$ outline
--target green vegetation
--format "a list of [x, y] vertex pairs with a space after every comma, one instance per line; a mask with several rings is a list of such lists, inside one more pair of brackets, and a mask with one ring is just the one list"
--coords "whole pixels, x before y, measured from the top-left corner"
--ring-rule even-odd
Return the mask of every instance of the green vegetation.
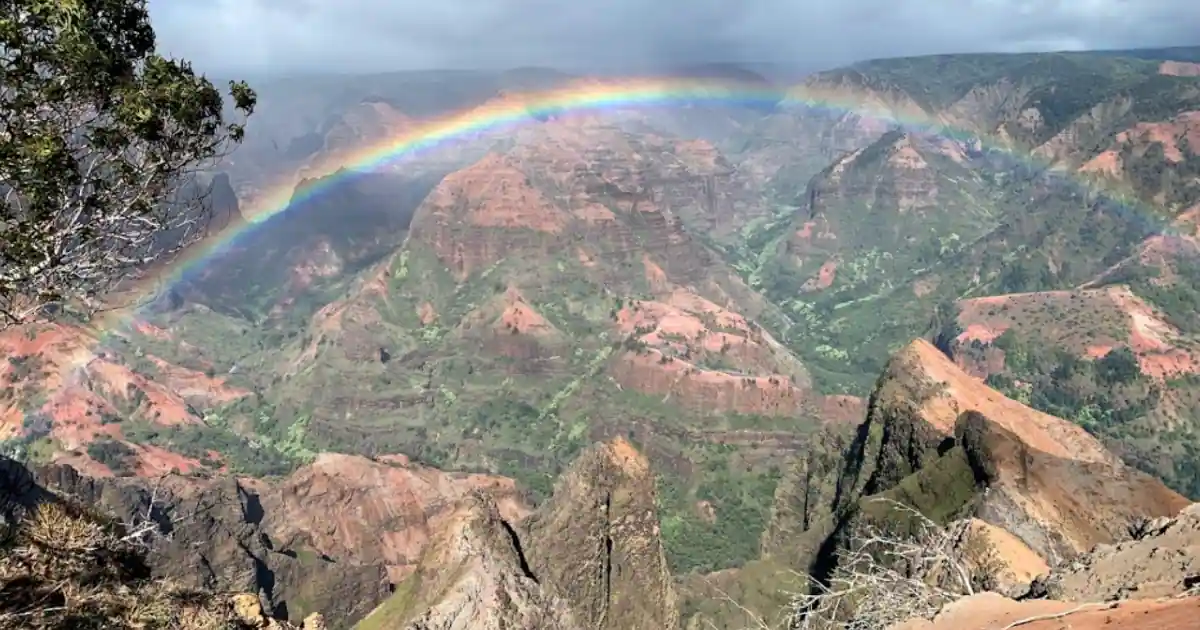
[[[1200, 384], [1194, 375], [1176, 378], [1161, 384], [1141, 373], [1136, 355], [1126, 347], [1118, 347], [1099, 359], [1087, 360], [1009, 330], [991, 344], [1005, 352], [1005, 372], [988, 377], [988, 384], [1010, 397], [1041, 411], [1073, 421], [1106, 442], [1131, 464], [1163, 479], [1169, 486], [1189, 497], [1200, 497], [1200, 451], [1193, 447], [1195, 436], [1192, 422], [1186, 420], [1180, 425], [1165, 429], [1159, 426], [1158, 409], [1167, 391], [1173, 392], [1175, 406], [1185, 403]], [[1185, 418], [1194, 417], [1200, 406], [1193, 403], [1182, 411]]]
[[[1133, 188], [1142, 200], [1153, 207], [1163, 205], [1168, 213], [1187, 208], [1200, 201], [1200, 147], [1191, 147], [1185, 134], [1174, 148], [1180, 153], [1181, 160], [1168, 159], [1164, 145], [1155, 141], [1143, 150], [1136, 147], [1133, 142], [1127, 141], [1122, 145], [1119, 153], [1121, 162]], [[1194, 105], [1200, 105], [1200, 97], [1195, 97]]]
[[496, 455], [496, 472], [514, 478], [530, 495], [533, 500], [540, 503], [551, 495], [554, 481], [562, 465], [585, 446], [584, 440], [579, 438], [559, 446], [555, 446], [556, 422], [539, 421], [540, 411], [529, 404], [508, 399], [491, 400], [476, 409], [462, 430], [464, 438], [475, 438], [513, 446], [499, 451]]
[[286, 424], [276, 417], [274, 408], [248, 397], [223, 409], [206, 414], [204, 424], [164, 426], [142, 421], [129, 421], [122, 426], [126, 438], [136, 443], [152, 444], [212, 465], [225, 464], [235, 473], [261, 477], [287, 474], [299, 466], [312, 461], [316, 454], [307, 447], [307, 418], [297, 417]]
[[[942, 110], [962, 98], [973, 88], [1006, 80], [1019, 84], [1044, 88], [1066, 83], [1076, 90], [1062, 89], [1057, 96], [1048, 90], [1034, 93], [1030, 98], [1055, 112], [1050, 119], [1061, 125], [1069, 114], [1086, 108], [1103, 96], [1124, 88], [1132, 82], [1154, 76], [1156, 64], [1148, 60], [1081, 53], [1031, 53], [1027, 54], [973, 54], [937, 55], [868, 61], [818, 75], [831, 81], [850, 79], [865, 87], [883, 91], [899, 91], [930, 111]], [[1055, 134], [1062, 127], [1050, 127]]]
[[932, 462], [900, 480], [897, 485], [877, 495], [865, 497], [859, 501], [859, 508], [865, 514], [879, 522], [886, 520], [904, 522], [910, 521], [910, 517], [902, 517], [900, 513], [886, 503], [879, 503], [878, 498], [887, 499], [916, 509], [931, 520], [940, 524], [946, 524], [961, 516], [963, 511], [975, 497], [978, 489], [975, 484], [975, 475], [961, 446], [956, 446]]
[[1022, 338], [1011, 329], [993, 341], [994, 345], [1005, 352], [1006, 373], [989, 376], [988, 384], [1009, 396], [1047, 413], [1071, 420], [1098, 435], [1119, 435], [1121, 427], [1145, 415], [1160, 399], [1161, 391], [1157, 384], [1141, 374], [1136, 358], [1128, 348], [1116, 348], [1098, 360], [1087, 360], [1045, 344]]
[[[972, 171], [934, 154], [926, 157], [937, 177], [937, 206], [900, 220], [900, 208], [887, 183], [896, 176], [885, 164], [887, 137], [860, 155], [839, 176], [838, 190], [861, 191], [848, 196], [824, 192], [825, 183], [815, 182], [822, 226], [801, 242], [794, 235], [810, 220], [811, 207], [791, 222], [770, 223], [746, 239], [760, 250], [725, 250], [744, 279], [761, 290], [783, 309], [784, 320], [762, 322], [803, 359], [820, 391], [831, 393], [867, 394], [887, 357], [915, 337], [943, 332], [935, 309], [963, 298], [1008, 293], [1066, 289], [1083, 284], [1130, 255], [1143, 240], [1154, 233], [1155, 225], [1142, 213], [1132, 213], [1123, 202], [1079, 188], [1075, 183], [999, 155], [984, 155]], [[820, 290], [811, 285], [818, 268], [830, 261], [837, 262], [830, 285]], [[817, 232], [828, 229], [838, 238], [818, 239]], [[1185, 296], [1174, 310], [1185, 311], [1189, 302]]]
[[761, 471], [738, 465], [735, 447], [714, 445], [696, 450], [700, 456], [698, 481], [689, 489], [683, 480], [662, 476], [658, 480], [658, 498], [662, 524], [662, 536], [669, 564], [674, 572], [710, 572], [733, 566], [740, 566], [758, 557], [760, 536], [766, 526], [780, 473], [777, 468]]
[[274, 372], [281, 352], [297, 342], [302, 328], [266, 327], [235, 316], [202, 308], [187, 308], [161, 321], [152, 318], [150, 323], [161, 323], [163, 329], [171, 331], [165, 336], [133, 333], [126, 338], [114, 337], [107, 343], [133, 369], [150, 378], [158, 372], [147, 357], [152, 356], [210, 377], [221, 377], [232, 386], [257, 391], [270, 386], [276, 376]]
[[[284, 475], [295, 469], [300, 462], [288, 458], [274, 449], [266, 448], [251, 439], [238, 436], [230, 432], [201, 425], [187, 425], [171, 427], [164, 427], [147, 423], [130, 423], [125, 430], [126, 437], [134, 442], [151, 444], [211, 464], [227, 463], [232, 472], [260, 477]], [[213, 453], [220, 454], [214, 458]]]
[[106, 466], [112, 471], [114, 475], [121, 476], [132, 474], [135, 472], [134, 466], [136, 462], [136, 452], [127, 445], [121, 442], [109, 439], [101, 439], [88, 444], [86, 451], [89, 457]]
[[51, 418], [39, 412], [30, 412], [25, 414], [22, 424], [22, 431], [14, 436], [0, 440], [0, 455], [20, 462], [42, 462], [47, 461], [57, 448], [58, 443], [49, 436], [53, 427], [53, 422]]

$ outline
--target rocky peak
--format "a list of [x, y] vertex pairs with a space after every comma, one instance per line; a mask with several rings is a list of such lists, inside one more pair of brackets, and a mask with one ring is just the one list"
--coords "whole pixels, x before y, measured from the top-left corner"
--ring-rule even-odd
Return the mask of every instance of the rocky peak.
[[929, 343], [920, 339], [893, 357], [873, 394], [868, 418], [848, 456], [848, 465], [858, 465], [852, 481], [842, 483], [859, 490], [847, 498], [888, 492], [909, 500], [928, 501], [923, 508], [947, 515], [964, 510], [1015, 535], [1052, 565], [1084, 552], [1094, 545], [1122, 540], [1138, 517], [1174, 514], [1187, 501], [1154, 478], [1128, 466], [1083, 429], [1067, 421], [1034, 410], [1005, 397], [964, 372]]
[[1055, 456], [1079, 461], [1116, 465], [1119, 459], [1083, 428], [1059, 418], [1035, 410], [1005, 396], [965, 372], [931, 343], [923, 339], [915, 341], [894, 356], [877, 389], [881, 392], [886, 388], [896, 394], [905, 393], [901, 399], [916, 405], [921, 418], [944, 436], [952, 436], [961, 413], [971, 410], [977, 411], [1016, 435], [1022, 441], [1034, 448]]
[[[971, 510], [981, 518], [1009, 530], [1051, 562], [1089, 550], [1095, 544], [1122, 539], [1133, 520], [1144, 514], [1162, 515], [1176, 513], [1187, 501], [1157, 480], [1124, 464], [1095, 438], [1073, 423], [1032, 409], [1006, 397], [967, 374], [927, 341], [917, 340], [893, 357], [872, 396], [869, 414], [850, 453], [861, 462], [854, 486], [869, 496], [901, 485], [910, 474], [923, 474], [926, 480], [944, 465], [950, 450], [959, 447], [979, 486], [988, 490]], [[1037, 531], [1054, 532], [1055, 541], [1041, 536]]]
[[581, 630], [586, 629], [656, 630], [678, 627], [679, 613], [673, 581], [662, 548], [655, 505], [655, 483], [648, 461], [627, 440], [621, 438], [586, 449], [558, 481], [553, 496], [528, 517], [514, 526], [504, 519], [492, 497], [476, 492], [465, 497], [427, 548], [416, 571], [398, 587], [396, 594], [359, 625], [365, 629], [448, 630], [452, 628]]
[[526, 537], [529, 566], [545, 585], [568, 601], [584, 627], [627, 630], [673, 628], [679, 623], [675, 588], [663, 551], [655, 505], [655, 482], [647, 461], [627, 440], [620, 438], [588, 448], [560, 478], [551, 499], [520, 525]]
[[976, 411], [968, 411], [961, 416], [956, 427], [956, 440], [962, 447], [978, 482], [986, 488], [973, 508], [974, 515], [1014, 534], [1052, 565], [1086, 552], [1100, 544], [1110, 544], [1128, 538], [1137, 525], [1146, 519], [1171, 515], [1187, 504], [1186, 499], [1169, 489], [1159, 481], [1114, 459], [1106, 461], [1089, 461], [1062, 457], [1048, 452], [1023, 439], [1002, 424]]
[[415, 573], [399, 586], [396, 595], [359, 624], [362, 629], [449, 630], [463, 628], [486, 630], [575, 630], [579, 628], [564, 602], [544, 589], [527, 564], [519, 540], [490, 497], [481, 493], [472, 493], [463, 499], [440, 534], [431, 543]]
[[332, 627], [341, 627], [366, 615], [388, 596], [389, 583], [399, 582], [413, 572], [429, 542], [457, 519], [457, 504], [468, 495], [487, 493], [494, 509], [516, 519], [527, 513], [517, 500], [511, 480], [491, 476], [449, 473], [404, 462], [391, 463], [338, 454], [321, 454], [313, 463], [280, 480], [266, 481], [228, 477], [96, 478], [83, 476], [68, 466], [48, 466], [35, 471], [39, 484], [129, 522], [151, 514], [165, 535], [151, 552], [149, 562], [157, 575], [173, 578], [185, 585], [227, 591], [258, 592], [273, 616], [299, 621], [315, 610], [326, 615]]
[[1005, 531], [1052, 567], [1095, 546], [1123, 540], [1142, 518], [1174, 514], [1187, 502], [1153, 477], [1127, 466], [1079, 427], [1012, 401], [962, 371], [929, 343], [920, 339], [892, 357], [871, 396], [867, 418], [850, 441], [832, 434], [813, 442], [813, 451], [798, 459], [779, 485], [771, 524], [763, 540], [764, 554], [819, 574], [834, 563], [841, 539], [862, 515], [881, 524], [894, 517], [867, 507], [870, 498], [881, 496], [913, 506], [937, 522], [971, 517]]

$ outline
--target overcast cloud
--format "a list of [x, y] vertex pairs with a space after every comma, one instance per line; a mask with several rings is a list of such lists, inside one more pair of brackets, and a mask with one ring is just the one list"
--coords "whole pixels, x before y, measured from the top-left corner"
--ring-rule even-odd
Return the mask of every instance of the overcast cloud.
[[831, 66], [863, 58], [944, 52], [1056, 50], [1200, 44], [1200, 3], [1196, 0], [390, 0], [150, 0], [151, 11], [163, 51], [190, 59], [208, 72], [372, 71], [423, 68], [510, 67], [528, 65], [579, 67], [722, 61], [784, 62], [810, 68]]

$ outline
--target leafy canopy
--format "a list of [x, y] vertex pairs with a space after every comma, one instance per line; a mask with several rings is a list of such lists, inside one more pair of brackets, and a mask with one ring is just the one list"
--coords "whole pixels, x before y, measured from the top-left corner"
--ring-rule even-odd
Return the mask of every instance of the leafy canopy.
[[[243, 124], [227, 121], [223, 94], [207, 79], [195, 73], [188, 62], [158, 56], [145, 0], [0, 0], [0, 227], [0, 314], [7, 325], [41, 313], [47, 304], [95, 306], [94, 298], [133, 271], [181, 249], [203, 235], [207, 212], [195, 178], [243, 138]], [[257, 96], [244, 82], [228, 83], [233, 113], [241, 121], [253, 111]]]

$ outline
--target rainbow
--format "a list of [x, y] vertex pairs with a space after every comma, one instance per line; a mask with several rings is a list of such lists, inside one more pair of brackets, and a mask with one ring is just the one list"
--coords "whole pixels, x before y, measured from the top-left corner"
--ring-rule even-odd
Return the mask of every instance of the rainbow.
[[[684, 107], [693, 104], [802, 107], [836, 113], [853, 113], [912, 131], [980, 142], [983, 147], [1000, 149], [1016, 156], [1010, 147], [967, 130], [955, 129], [919, 110], [897, 112], [881, 103], [873, 104], [847, 90], [796, 86], [785, 90], [756, 84], [709, 79], [638, 78], [634, 79], [578, 81], [553, 90], [508, 95], [481, 105], [417, 123], [401, 133], [324, 160], [312, 168], [312, 175], [327, 175], [298, 191], [296, 178], [276, 181], [241, 209], [245, 220], [185, 251], [180, 257], [139, 281], [131, 292], [142, 303], [218, 256], [220, 252], [271, 219], [286, 212], [291, 207], [319, 195], [352, 174], [380, 169], [391, 164], [455, 142], [467, 141], [551, 116], [591, 111], [611, 111], [651, 107]], [[99, 325], [98, 330], [108, 333], [129, 323], [140, 309], [134, 307]], [[1036, 161], [1032, 155], [1017, 155], [1026, 162]]]
[[[412, 158], [456, 142], [462, 142], [555, 115], [652, 107], [668, 108], [699, 104], [730, 106], [801, 106], [836, 112], [852, 112], [912, 129], [928, 130], [941, 126], [921, 112], [907, 112], [899, 116], [883, 107], [870, 108], [844, 91], [816, 90], [798, 86], [787, 90], [755, 84], [708, 79], [674, 79], [650, 78], [578, 81], [554, 90], [506, 95], [484, 104], [421, 122], [400, 133], [359, 148], [326, 157], [305, 174], [314, 184], [297, 191], [297, 177], [282, 179], [271, 184], [241, 209], [246, 220], [210, 237], [138, 284], [142, 298], [174, 283], [209, 260], [237, 240], [288, 209], [316, 197], [353, 174], [377, 170], [399, 160]], [[937, 133], [951, 134], [950, 130], [942, 127]], [[972, 136], [966, 132], [951, 135]]]
[[144, 302], [218, 256], [220, 252], [278, 215], [317, 196], [354, 174], [374, 171], [401, 160], [413, 158], [453, 143], [468, 141], [552, 116], [592, 111], [609, 111], [650, 107], [667, 108], [699, 104], [730, 106], [755, 106], [798, 105], [840, 112], [854, 112], [902, 126], [925, 129], [935, 121], [913, 116], [898, 118], [881, 108], [871, 112], [848, 95], [800, 88], [784, 89], [757, 84], [709, 79], [680, 79], [644, 78], [632, 79], [578, 81], [553, 90], [508, 94], [483, 104], [417, 123], [403, 132], [368, 145], [329, 156], [306, 169], [305, 177], [313, 184], [297, 190], [298, 177], [284, 178], [272, 183], [240, 209], [245, 220], [205, 239], [128, 289], [134, 303]]

